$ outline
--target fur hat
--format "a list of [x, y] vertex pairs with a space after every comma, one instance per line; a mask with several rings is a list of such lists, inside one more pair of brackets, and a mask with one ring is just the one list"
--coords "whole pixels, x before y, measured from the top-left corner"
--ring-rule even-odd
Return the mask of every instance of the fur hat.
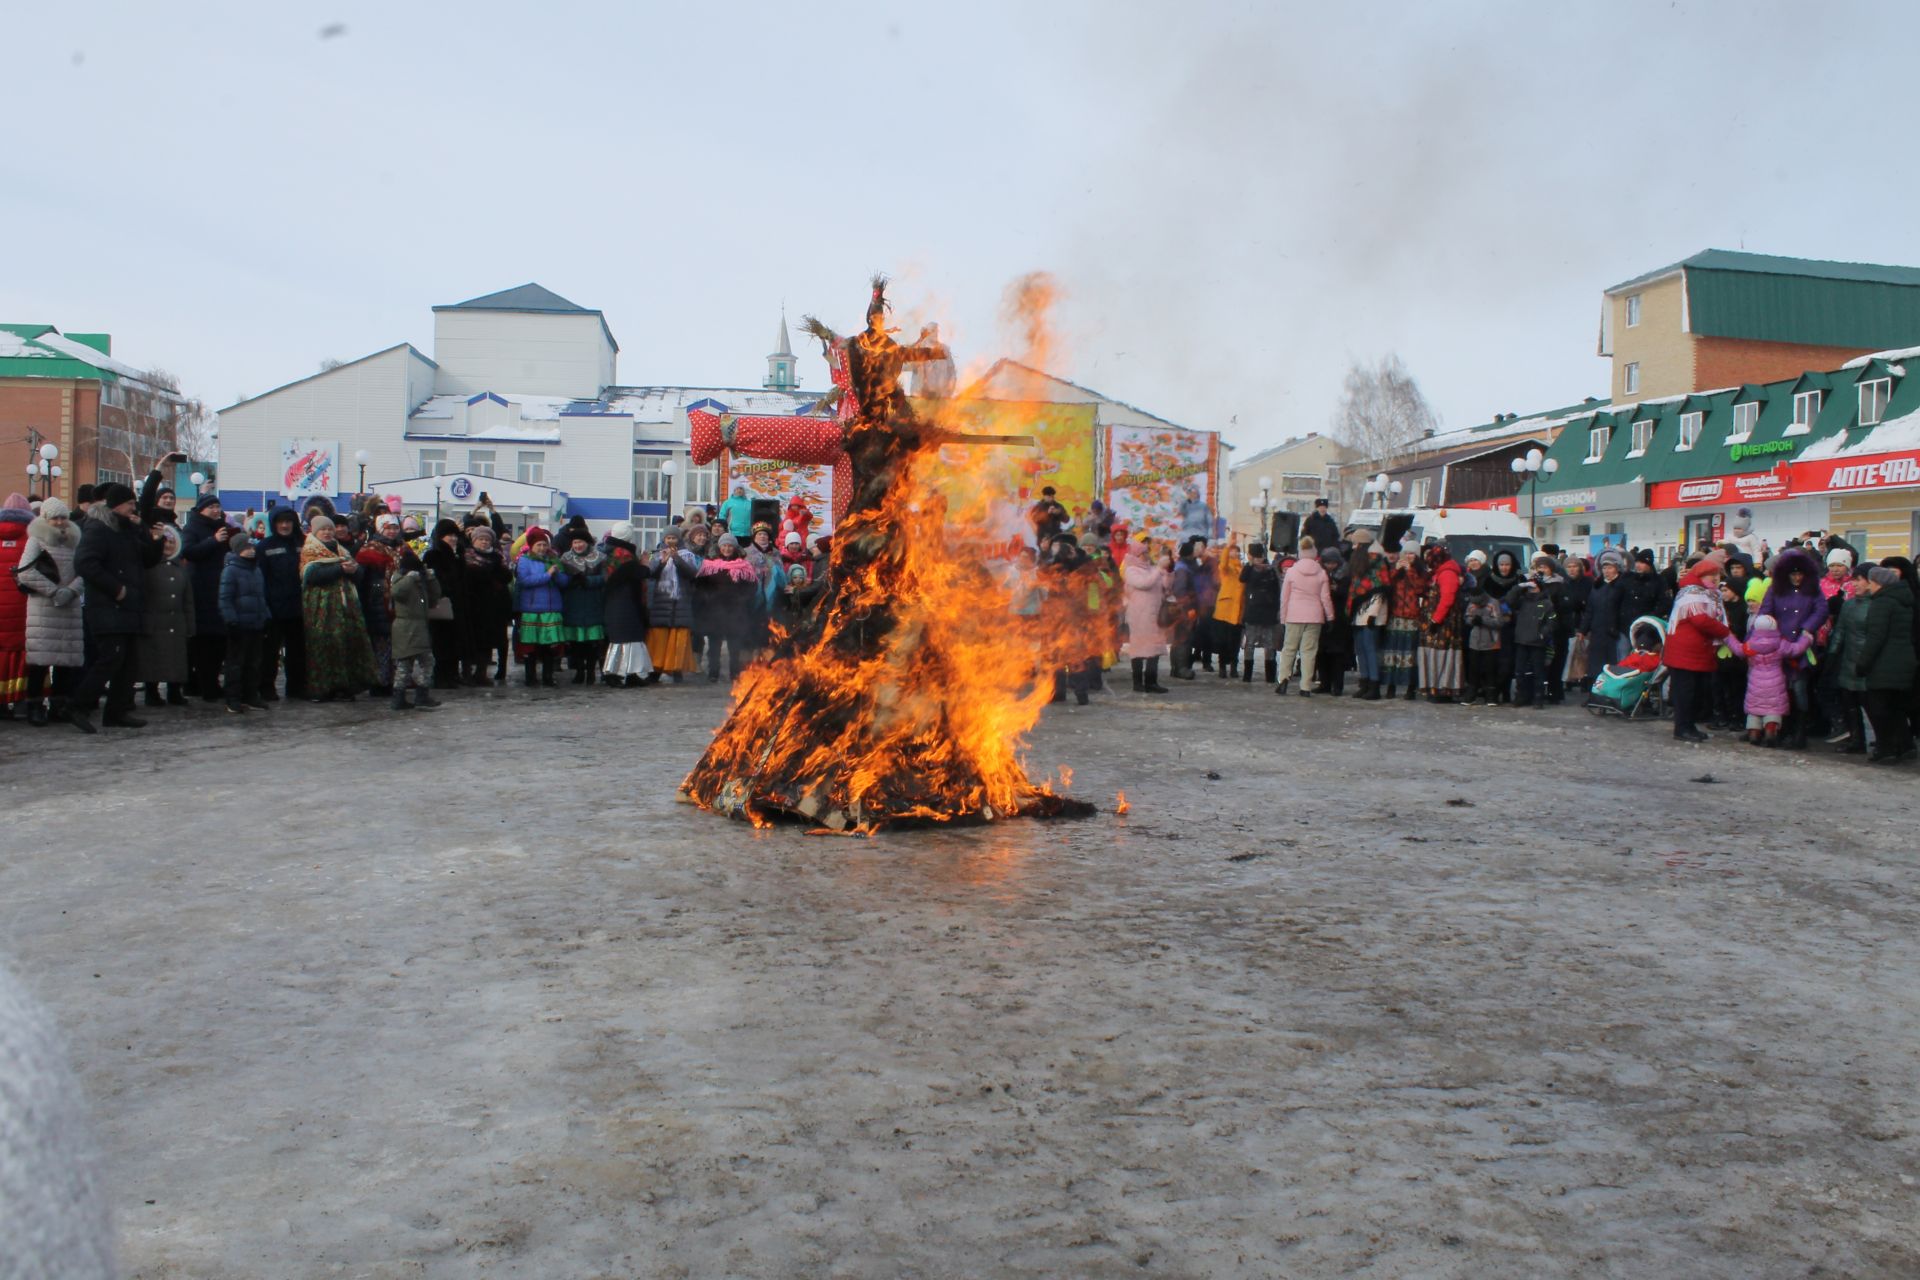
[[1899, 570], [1883, 565], [1870, 568], [1867, 575], [1870, 581], [1883, 588], [1894, 585], [1901, 580]]
[[467, 534], [469, 540], [476, 541], [484, 537], [490, 546], [497, 542], [497, 537], [489, 524], [479, 523], [469, 527]]
[[1835, 547], [1829, 551], [1825, 559], [1826, 566], [1830, 568], [1837, 564], [1848, 568], [1852, 567], [1854, 558], [1851, 552], [1845, 548]]
[[1486, 563], [1488, 558], [1485, 552], [1476, 548], [1469, 551], [1465, 559], [1466, 565], [1482, 564]]
[[1651, 567], [1654, 565], [1654, 558], [1653, 553], [1649, 550], [1643, 549], [1636, 552], [1633, 557], [1634, 564], [1644, 563]]
[[136, 495], [132, 488], [119, 482], [107, 482], [95, 487], [94, 492], [95, 500], [110, 508], [135, 499]]
[[1626, 558], [1618, 549], [1609, 548], [1600, 554], [1596, 562], [1596, 571], [1599, 567], [1611, 564], [1622, 571], [1626, 568]]

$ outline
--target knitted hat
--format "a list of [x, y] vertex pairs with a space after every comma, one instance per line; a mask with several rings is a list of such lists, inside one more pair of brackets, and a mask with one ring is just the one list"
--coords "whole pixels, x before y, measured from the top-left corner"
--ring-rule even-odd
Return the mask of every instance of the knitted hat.
[[1826, 566], [1830, 568], [1837, 564], [1851, 569], [1853, 563], [1853, 555], [1849, 550], [1839, 547], [1835, 547], [1828, 552], [1825, 561]]
[[107, 482], [95, 487], [94, 492], [95, 500], [110, 508], [135, 499], [135, 492], [127, 485], [117, 482]]
[[1651, 551], [1643, 549], [1636, 552], [1633, 558], [1635, 564], [1644, 563], [1651, 567], [1654, 563], [1654, 557]]
[[16, 491], [8, 493], [3, 504], [5, 509], [16, 510], [29, 510], [29, 500], [23, 495]]
[[252, 538], [250, 534], [243, 526], [235, 529], [228, 542], [228, 551], [232, 554], [236, 554], [246, 549], [252, 545]]
[[218, 495], [210, 493], [201, 495], [195, 502], [192, 509], [194, 513], [199, 513], [211, 506], [217, 506], [220, 502]]
[[1766, 614], [1762, 614], [1755, 619], [1752, 625], [1753, 631], [1778, 631], [1778, 623], [1774, 616]]
[[552, 538], [548, 531], [536, 524], [528, 528], [525, 534], [523, 545], [529, 549], [537, 542], [545, 541], [551, 544]]
[[71, 511], [65, 502], [55, 497], [50, 497], [42, 501], [40, 508], [40, 515], [49, 520], [60, 517], [66, 517], [71, 515]]
[[491, 527], [483, 522], [470, 527], [468, 531], [468, 538], [476, 543], [483, 538], [491, 545], [497, 539]]
[[612, 539], [627, 543], [632, 543], [634, 538], [634, 528], [628, 521], [617, 522], [610, 528], [608, 536]]
[[1885, 566], [1876, 566], [1868, 571], [1868, 579], [1882, 588], [1893, 585], [1900, 581], [1900, 574], [1896, 569]]
[[802, 545], [803, 541], [801, 535], [796, 531], [789, 531], [783, 540], [783, 545], [797, 547]]
[[1353, 531], [1350, 537], [1351, 543], [1356, 546], [1364, 546], [1370, 544], [1374, 541], [1374, 534], [1370, 530], [1362, 528]]
[[1248, 549], [1248, 554], [1251, 559], [1263, 559], [1266, 555], [1266, 548], [1264, 544], [1260, 542], [1254, 542], [1249, 544]]
[[1465, 559], [1465, 563], [1469, 565], [1480, 564], [1486, 563], [1487, 559], [1486, 553], [1478, 549], [1470, 550]]

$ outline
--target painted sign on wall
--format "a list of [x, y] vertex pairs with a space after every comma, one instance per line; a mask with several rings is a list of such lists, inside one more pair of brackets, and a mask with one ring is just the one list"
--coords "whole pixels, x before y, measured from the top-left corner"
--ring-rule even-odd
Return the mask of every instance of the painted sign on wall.
[[750, 498], [778, 501], [783, 511], [791, 498], [800, 496], [812, 513], [811, 536], [831, 533], [834, 525], [834, 467], [830, 465], [802, 464], [738, 457], [724, 454], [724, 488], [730, 493], [734, 485], [744, 485]]
[[302, 438], [283, 439], [281, 448], [283, 479], [281, 492], [289, 498], [300, 499], [312, 496], [334, 496], [338, 490], [339, 464], [339, 442]]
[[1180, 532], [1180, 509], [1189, 486], [1197, 487], [1203, 500], [1219, 515], [1217, 484], [1218, 434], [1178, 429], [1118, 425], [1107, 428], [1106, 474], [1105, 483], [1108, 505], [1137, 533], [1146, 530], [1158, 538], [1174, 539]]

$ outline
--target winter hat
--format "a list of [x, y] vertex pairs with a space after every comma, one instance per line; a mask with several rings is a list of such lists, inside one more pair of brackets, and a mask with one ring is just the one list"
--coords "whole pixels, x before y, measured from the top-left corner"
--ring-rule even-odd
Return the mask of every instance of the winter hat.
[[1755, 619], [1752, 625], [1752, 630], [1756, 632], [1765, 631], [1778, 631], [1778, 622], [1772, 615], [1762, 614]]
[[1365, 546], [1374, 542], [1374, 534], [1369, 530], [1362, 528], [1353, 531], [1350, 538], [1351, 543], [1356, 546]]
[[1626, 565], [1625, 557], [1617, 550], [1611, 548], [1602, 552], [1598, 559], [1596, 567], [1611, 564], [1618, 568], [1624, 569]]
[[531, 548], [536, 542], [545, 541], [551, 544], [552, 536], [548, 531], [537, 525], [532, 525], [527, 530], [524, 537], [523, 544], [526, 548]]
[[722, 535], [718, 540], [717, 547], [722, 553], [726, 553], [730, 546], [735, 554], [739, 551], [740, 545], [736, 537], [730, 533]]
[[252, 545], [252, 537], [244, 527], [236, 528], [228, 543], [228, 553], [233, 554], [238, 554]]
[[268, 512], [268, 525], [270, 529], [277, 525], [284, 519], [298, 525], [298, 514], [290, 507], [275, 507]]
[[49, 497], [41, 502], [39, 513], [42, 517], [50, 520], [59, 517], [67, 517], [71, 515], [71, 511], [67, 504], [56, 497]]
[[489, 525], [482, 523], [471, 526], [468, 531], [468, 538], [477, 544], [483, 539], [491, 546], [496, 540], [496, 535]]
[[16, 491], [8, 494], [5, 499], [4, 508], [10, 510], [29, 510], [29, 500], [23, 495]]
[[783, 540], [783, 546], [799, 547], [803, 544], [803, 540], [800, 534], [796, 531], [789, 531]]
[[634, 537], [634, 528], [628, 521], [617, 522], [610, 528], [608, 536], [615, 540], [632, 544]]
[[1478, 549], [1470, 550], [1465, 559], [1465, 563], [1470, 566], [1478, 564], [1485, 564], [1487, 560], [1486, 554], [1482, 551]]
[[210, 506], [219, 505], [220, 500], [217, 494], [202, 494], [195, 502], [192, 508], [194, 513], [200, 513]]
[[1825, 561], [1826, 566], [1830, 568], [1837, 564], [1849, 568], [1853, 566], [1853, 554], [1845, 548], [1835, 547], [1828, 552]]
[[1900, 574], [1896, 569], [1882, 565], [1871, 568], [1868, 572], [1868, 577], [1870, 581], [1883, 588], [1894, 585], [1900, 581]]
[[1654, 565], [1654, 557], [1651, 551], [1643, 549], [1635, 553], [1633, 559], [1635, 564], [1644, 563], [1651, 567]]
[[1249, 544], [1248, 549], [1248, 554], [1250, 558], [1255, 560], [1264, 559], [1267, 553], [1265, 545], [1260, 542], [1254, 542]]
[[107, 482], [96, 487], [94, 491], [95, 500], [110, 508], [133, 500], [136, 496], [133, 490], [127, 485], [117, 482]]

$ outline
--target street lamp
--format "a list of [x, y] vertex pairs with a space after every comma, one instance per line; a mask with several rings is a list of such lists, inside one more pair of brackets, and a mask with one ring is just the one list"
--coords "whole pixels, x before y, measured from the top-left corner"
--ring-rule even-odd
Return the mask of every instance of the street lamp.
[[1270, 476], [1260, 476], [1257, 482], [1260, 492], [1258, 497], [1250, 499], [1250, 506], [1260, 515], [1260, 541], [1267, 541], [1269, 530], [1268, 525], [1271, 507], [1271, 490], [1274, 482]]
[[363, 498], [366, 492], [365, 479], [365, 471], [370, 459], [369, 451], [361, 449], [355, 452], [354, 457], [359, 469], [359, 477], [358, 492]]
[[1523, 484], [1528, 488], [1530, 501], [1529, 537], [1538, 538], [1537, 518], [1538, 486], [1540, 476], [1550, 476], [1558, 470], [1558, 461], [1545, 456], [1539, 448], [1530, 448], [1524, 456], [1514, 458], [1510, 464], [1513, 472], [1524, 477]]
[[678, 468], [677, 463], [670, 457], [661, 464], [660, 470], [664, 480], [668, 527], [671, 527], [672, 513], [672, 479], [677, 474]]
[[[53, 463], [59, 455], [59, 448], [49, 441], [39, 444], [38, 453], [38, 462], [29, 461], [28, 470], [30, 476], [36, 475], [43, 480], [44, 497], [51, 497], [53, 493], [52, 478], [60, 476], [63, 471]], [[32, 484], [30, 479], [29, 490], [31, 496]]]

